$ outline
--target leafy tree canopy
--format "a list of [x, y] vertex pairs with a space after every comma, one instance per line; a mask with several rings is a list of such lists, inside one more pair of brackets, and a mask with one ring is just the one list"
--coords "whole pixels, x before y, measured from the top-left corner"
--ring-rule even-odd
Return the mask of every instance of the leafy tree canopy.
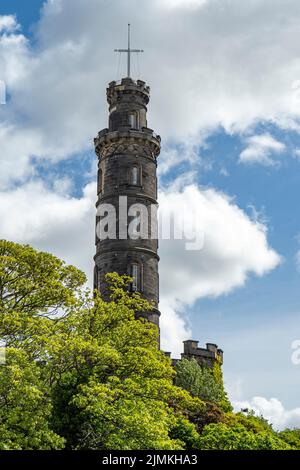
[[300, 429], [288, 429], [279, 433], [280, 438], [295, 449], [300, 450]]
[[110, 302], [105, 302], [98, 293], [91, 293], [84, 288], [86, 279], [84, 274], [50, 254], [41, 253], [26, 245], [20, 245], [2, 240], [0, 244], [0, 340], [6, 344], [6, 363], [0, 366], [0, 450], [67, 449], [131, 449], [286, 449], [299, 448], [299, 430], [276, 433], [266, 421], [252, 415], [234, 414], [224, 390], [221, 367], [217, 364], [214, 369], [200, 368], [195, 361], [181, 361], [174, 370], [169, 359], [158, 348], [158, 328], [136, 314], [152, 309], [150, 305], [137, 294], [128, 293], [129, 277], [112, 273], [105, 277], [110, 290]]
[[218, 404], [226, 411], [230, 411], [231, 407], [224, 389], [222, 374], [220, 365], [217, 363], [213, 369], [207, 366], [200, 366], [195, 359], [190, 360], [182, 359], [176, 364], [176, 377], [175, 381], [176, 385], [188, 391], [193, 395], [203, 400]]
[[216, 424], [211, 424], [205, 427], [199, 441], [199, 448], [203, 450], [290, 450], [293, 448], [290, 446], [275, 433], [271, 430], [267, 431], [253, 432], [249, 431], [244, 425], [238, 425], [230, 426], [223, 423]]
[[[126, 289], [130, 278], [112, 274], [106, 277], [111, 290], [111, 302], [104, 302], [100, 295], [91, 296], [82, 290], [86, 277], [72, 266], [67, 266], [52, 255], [37, 252], [29, 247], [0, 241], [0, 277], [1, 295], [0, 328], [1, 339], [7, 343], [7, 362], [0, 370], [0, 380], [4, 384], [0, 392], [0, 399], [5, 405], [0, 423], [6, 431], [0, 437], [3, 448], [60, 448], [64, 445], [70, 449], [181, 449], [186, 445], [178, 438], [171, 438], [171, 431], [177, 426], [177, 420], [188, 423], [184, 416], [187, 410], [200, 409], [205, 404], [173, 384], [174, 372], [170, 360], [158, 348], [158, 332], [156, 327], [142, 319], [136, 320], [136, 314], [152, 307], [137, 294], [131, 296]], [[15, 399], [6, 399], [13, 387]], [[27, 429], [27, 425], [33, 434], [32, 438], [27, 437]], [[21, 421], [17, 427], [9, 416]]]

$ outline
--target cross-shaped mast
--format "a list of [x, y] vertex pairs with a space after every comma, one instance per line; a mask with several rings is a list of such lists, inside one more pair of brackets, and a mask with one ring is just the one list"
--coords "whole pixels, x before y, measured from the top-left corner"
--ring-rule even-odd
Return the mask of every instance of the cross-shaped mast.
[[128, 24], [128, 49], [115, 49], [115, 52], [123, 53], [124, 52], [128, 54], [127, 59], [127, 77], [130, 78], [131, 70], [131, 54], [132, 52], [141, 53], [145, 51], [138, 49], [131, 49], [131, 26], [132, 25]]

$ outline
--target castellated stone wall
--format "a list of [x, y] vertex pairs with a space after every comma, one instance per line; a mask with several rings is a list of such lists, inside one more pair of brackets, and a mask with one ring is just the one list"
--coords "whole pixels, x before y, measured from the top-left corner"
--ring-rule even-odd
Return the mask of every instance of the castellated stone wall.
[[[222, 366], [223, 362], [223, 352], [216, 344], [208, 343], [206, 344], [206, 348], [202, 348], [198, 347], [199, 342], [192, 340], [188, 340], [183, 342], [184, 347], [184, 351], [181, 355], [181, 359], [185, 359], [190, 360], [195, 359], [200, 366], [207, 366], [213, 368], [216, 363]], [[180, 359], [173, 359], [173, 365], [176, 365]], [[166, 354], [170, 357], [170, 353]]]

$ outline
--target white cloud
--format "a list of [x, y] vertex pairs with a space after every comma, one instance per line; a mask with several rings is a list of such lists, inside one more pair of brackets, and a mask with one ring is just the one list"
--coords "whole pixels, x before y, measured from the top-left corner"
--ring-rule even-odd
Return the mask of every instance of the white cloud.
[[253, 398], [249, 401], [240, 401], [234, 402], [234, 407], [236, 411], [240, 411], [242, 409], [250, 409], [254, 411], [258, 416], [262, 415], [273, 425], [276, 430], [282, 430], [286, 428], [300, 428], [300, 408], [296, 408], [291, 410], [286, 410], [280, 400], [276, 398], [267, 399], [267, 398], [257, 396]]
[[246, 138], [247, 148], [242, 151], [240, 155], [239, 161], [242, 163], [252, 164], [257, 163], [266, 166], [273, 166], [279, 163], [273, 158], [274, 153], [276, 155], [281, 154], [285, 150], [286, 146], [281, 142], [277, 140], [269, 134], [264, 134], [260, 135], [256, 135]]
[[169, 9], [184, 8], [192, 9], [196, 9], [203, 6], [208, 3], [208, 0], [159, 0], [159, 5], [165, 7]]
[[[73, 198], [66, 195], [58, 194], [48, 190], [42, 182], [33, 182], [7, 192], [0, 192], [0, 237], [20, 243], [29, 243], [38, 249], [50, 252], [83, 270], [88, 275], [91, 286], [93, 267], [93, 257], [95, 253], [94, 240], [94, 220], [95, 214], [94, 205], [96, 190], [96, 184], [90, 184], [85, 187], [81, 198]], [[65, 185], [65, 180], [62, 180], [62, 185]]]
[[10, 186], [12, 181], [21, 181], [31, 176], [34, 172], [34, 166], [32, 163], [31, 157], [38, 155], [45, 151], [40, 139], [40, 135], [33, 130], [17, 127], [19, 126], [7, 126], [3, 125], [0, 129], [1, 162], [0, 183], [0, 189], [4, 189]]
[[278, 254], [268, 246], [266, 226], [256, 220], [252, 220], [228, 197], [224, 194], [212, 189], [200, 189], [194, 185], [189, 185], [183, 191], [161, 192], [159, 197], [160, 209], [163, 215], [169, 212], [176, 214], [175, 225], [180, 221], [179, 216], [183, 214], [187, 228], [194, 227], [204, 232], [204, 245], [202, 251], [185, 251], [185, 240], [164, 240], [160, 241], [161, 261], [160, 268], [162, 292], [163, 297], [168, 300], [170, 305], [183, 304], [190, 305], [200, 298], [210, 296], [218, 296], [229, 292], [239, 286], [243, 286], [251, 273], [261, 276], [273, 269], [281, 262]]
[[[7, 166], [14, 160], [18, 169], [15, 175], [13, 171], [6, 172], [6, 186], [12, 180], [25, 179], [32, 171], [31, 157], [53, 159], [65, 158], [92, 145], [92, 140], [99, 129], [106, 126], [105, 88], [110, 79], [118, 78], [113, 70], [115, 61], [113, 50], [126, 42], [126, 18], [130, 18], [133, 25], [133, 45], [145, 48], [142, 77], [153, 87], [149, 124], [166, 138], [183, 143], [188, 136], [199, 135], [199, 130], [209, 132], [221, 126], [230, 132], [243, 131], [261, 121], [270, 121], [284, 128], [299, 129], [300, 105], [300, 62], [298, 50], [298, 27], [294, 19], [300, 15], [300, 3], [296, 0], [279, 1], [275, 0], [245, 2], [216, 0], [208, 2], [201, 8], [182, 8], [178, 6], [205, 4], [199, 0], [165, 2], [177, 7], [170, 10], [160, 3], [143, 0], [129, 0], [125, 2], [107, 2], [103, 0], [90, 0], [88, 9], [81, 0], [48, 1], [43, 10], [43, 15], [37, 27], [34, 48], [17, 29], [14, 17], [2, 17], [2, 34], [0, 42], [0, 79], [6, 82], [11, 98], [8, 104], [0, 108], [1, 128], [9, 132], [5, 152], [0, 155]], [[167, 171], [176, 155], [169, 154], [162, 163], [162, 171]], [[25, 145], [22, 149], [25, 134]]]
[[293, 156], [296, 158], [300, 161], [300, 149], [298, 148], [294, 150]]
[[225, 177], [229, 177], [230, 175], [229, 170], [228, 172], [227, 168], [223, 167], [221, 167], [220, 171], [220, 175], [224, 176]]
[[15, 16], [11, 15], [0, 15], [0, 33], [5, 32], [11, 32], [16, 31], [19, 27], [19, 26], [16, 20]]
[[161, 349], [172, 353], [172, 357], [180, 358], [180, 356], [183, 351], [183, 346], [182, 342], [191, 338], [192, 332], [185, 315], [180, 311], [180, 308], [172, 307], [168, 299], [165, 299], [163, 293], [162, 293], [159, 307], [162, 314], [160, 318], [161, 340]]
[[[176, 169], [182, 172], [182, 168], [186, 165], [194, 171], [197, 170], [210, 170], [212, 167], [212, 160], [204, 159], [201, 155], [200, 150], [207, 147], [206, 138], [208, 137], [206, 133], [200, 132], [196, 135], [191, 136], [187, 135], [183, 142], [170, 139], [165, 143], [163, 142], [161, 153], [159, 157], [158, 173], [158, 177], [166, 175], [172, 170]], [[185, 170], [186, 174], [189, 171]]]

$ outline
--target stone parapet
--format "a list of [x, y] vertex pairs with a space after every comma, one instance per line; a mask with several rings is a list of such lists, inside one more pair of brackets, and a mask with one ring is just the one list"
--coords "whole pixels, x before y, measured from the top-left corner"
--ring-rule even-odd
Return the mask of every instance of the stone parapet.
[[206, 348], [199, 348], [198, 346], [199, 342], [192, 340], [184, 341], [184, 351], [181, 355], [181, 359], [187, 359], [189, 360], [194, 359], [201, 365], [206, 365], [212, 368], [216, 362], [221, 365], [223, 364], [223, 352], [216, 344], [208, 343], [206, 344]]
[[128, 127], [124, 127], [121, 131], [109, 131], [109, 129], [103, 129], [94, 140], [96, 153], [99, 158], [104, 158], [107, 156], [115, 154], [124, 154], [128, 153], [133, 154], [139, 154], [144, 147], [146, 155], [150, 152], [155, 159], [159, 155], [161, 147], [161, 137], [152, 130], [144, 127], [140, 130], [133, 130]]

